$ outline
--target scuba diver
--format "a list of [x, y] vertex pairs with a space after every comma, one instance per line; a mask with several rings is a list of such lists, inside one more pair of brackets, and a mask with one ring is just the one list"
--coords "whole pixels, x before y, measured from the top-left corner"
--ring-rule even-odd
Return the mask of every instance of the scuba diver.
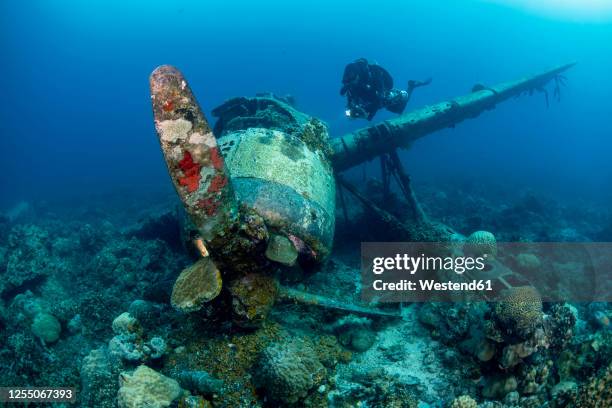
[[391, 112], [399, 114], [403, 112], [415, 88], [431, 84], [431, 78], [424, 81], [409, 80], [407, 90], [393, 89], [393, 79], [385, 69], [374, 63], [370, 63], [364, 58], [360, 58], [345, 67], [340, 94], [347, 97], [347, 103], [346, 116], [353, 118], [366, 118], [370, 121], [379, 109], [384, 108]]

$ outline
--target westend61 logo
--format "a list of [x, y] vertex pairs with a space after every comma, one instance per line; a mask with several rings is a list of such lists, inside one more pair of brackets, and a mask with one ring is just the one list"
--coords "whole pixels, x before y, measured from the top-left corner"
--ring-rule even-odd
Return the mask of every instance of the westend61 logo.
[[[453, 277], [459, 278], [466, 272], [476, 273], [485, 271], [486, 267], [485, 261], [488, 255], [476, 256], [427, 256], [423, 254], [412, 256], [407, 253], [399, 253], [392, 256], [373, 257], [371, 264], [371, 272], [378, 277], [371, 282], [371, 288], [376, 292], [392, 291], [426, 292], [437, 291], [444, 291], [448, 292], [459, 291], [468, 292], [493, 291], [491, 279], [471, 279], [458, 282]], [[438, 273], [450, 273], [451, 277], [441, 281]], [[414, 276], [419, 272], [422, 272], [419, 276]]]
[[403, 292], [411, 292], [410, 297], [425, 297], [429, 293], [488, 292], [493, 290], [493, 285], [486, 272], [490, 267], [487, 263], [488, 254], [471, 252], [466, 254], [463, 248], [453, 244], [447, 245], [437, 243], [419, 244], [404, 243], [405, 245], [396, 243], [378, 245], [371, 247], [362, 247], [362, 271], [367, 274], [363, 282], [362, 288], [366, 291], [373, 291], [379, 300], [387, 296], [396, 297], [392, 293]]
[[531, 242], [509, 243], [496, 243], [495, 248], [487, 246], [467, 245], [462, 242], [441, 243], [397, 242], [364, 242], [361, 246], [361, 293], [363, 302], [371, 302], [482, 301], [495, 301], [506, 290], [519, 286], [531, 286], [539, 292], [543, 300], [548, 302], [565, 301], [585, 302], [612, 301], [612, 281], [609, 274], [612, 269], [612, 243], [537, 243]]
[[483, 271], [486, 267], [485, 261], [488, 255], [484, 254], [478, 257], [464, 256], [451, 257], [429, 256], [422, 254], [416, 257], [405, 254], [397, 254], [392, 257], [374, 257], [372, 264], [372, 272], [377, 275], [383, 274], [386, 271], [402, 271], [413, 275], [419, 271], [452, 271], [458, 274], [462, 274], [468, 271]]

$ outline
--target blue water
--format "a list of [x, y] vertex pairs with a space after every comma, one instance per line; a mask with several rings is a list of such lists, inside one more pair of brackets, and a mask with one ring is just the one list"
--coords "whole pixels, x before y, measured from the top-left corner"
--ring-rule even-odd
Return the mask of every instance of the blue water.
[[[510, 101], [476, 119], [421, 140], [405, 156], [408, 169], [417, 181], [451, 180], [503, 184], [510, 190], [530, 188], [550, 194], [610, 201], [612, 136], [612, 78], [612, 20], [609, 13], [556, 13], [510, 6], [501, 2], [465, 1], [312, 1], [305, 2], [267, 1], [211, 2], [191, 1], [4, 1], [0, 4], [0, 90], [0, 205], [8, 205], [20, 199], [34, 200], [86, 195], [94, 192], [167, 190], [171, 188], [154, 132], [148, 89], [148, 74], [159, 64], [174, 64], [184, 72], [207, 113], [227, 98], [264, 91], [294, 94], [300, 109], [327, 121], [334, 136], [367, 125], [366, 121], [348, 121], [344, 116], [344, 102], [338, 92], [344, 64], [363, 56], [386, 67], [400, 86], [410, 79], [434, 78], [432, 85], [417, 91], [407, 110], [468, 92], [475, 83], [493, 84], [573, 60], [579, 64], [567, 73], [569, 87], [562, 89], [562, 100], [547, 109], [542, 94]], [[380, 112], [374, 121], [394, 116]]]

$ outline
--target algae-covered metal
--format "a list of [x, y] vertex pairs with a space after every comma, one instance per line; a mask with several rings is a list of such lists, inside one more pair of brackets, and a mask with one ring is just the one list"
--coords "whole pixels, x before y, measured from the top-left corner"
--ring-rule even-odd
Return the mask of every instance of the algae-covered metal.
[[[333, 240], [335, 201], [335, 183], [332, 169], [328, 156], [329, 150], [327, 129], [323, 123], [300, 112], [274, 98], [236, 98], [216, 109], [214, 113], [218, 118], [215, 136], [182, 74], [173, 67], [161, 66], [151, 74], [151, 88], [156, 128], [171, 177], [187, 211], [203, 239], [213, 247], [221, 247], [225, 250], [235, 244], [231, 231], [240, 221], [240, 206], [262, 218], [266, 228], [272, 234], [284, 236], [297, 250], [321, 261], [329, 254]], [[219, 257], [219, 252], [213, 253], [212, 257]], [[267, 239], [267, 233], [258, 234]], [[244, 240], [237, 245], [244, 247]]]
[[161, 66], [154, 71], [150, 78], [151, 94], [156, 128], [169, 172], [178, 194], [190, 216], [204, 239], [209, 240], [224, 232], [228, 225], [234, 222], [237, 214], [236, 203], [225, 164], [218, 148], [216, 140], [194, 96], [181, 73], [173, 67]]
[[[156, 128], [169, 172], [179, 195], [200, 236], [200, 254], [212, 257], [206, 261], [207, 268], [186, 268], [175, 285], [173, 299], [180, 310], [191, 311], [217, 296], [222, 284], [220, 275], [229, 280], [229, 291], [233, 299], [235, 322], [249, 327], [261, 322], [274, 301], [274, 290], [256, 289], [270, 286], [265, 275], [268, 264], [291, 266], [301, 258], [322, 262], [331, 251], [335, 221], [335, 173], [410, 144], [418, 138], [476, 116], [513, 96], [542, 89], [545, 84], [573, 65], [567, 64], [530, 77], [489, 87], [476, 86], [470, 94], [418, 110], [336, 139], [330, 139], [325, 124], [295, 109], [285, 101], [270, 95], [250, 98], [233, 98], [212, 112], [218, 119], [212, 132], [183, 75], [173, 67], [163, 66], [155, 70], [150, 78]], [[401, 224], [410, 237], [422, 237], [426, 240], [438, 240], [442, 236], [452, 236], [451, 231], [416, 216], [414, 228]], [[220, 273], [209, 273], [212, 284], [202, 285], [204, 294], [192, 293], [191, 277], [201, 279], [205, 272], [215, 271], [218, 264]], [[294, 294], [290, 297], [304, 301], [319, 302], [318, 298]]]
[[329, 255], [333, 240], [335, 213], [335, 180], [330, 160], [327, 128], [323, 123], [300, 112], [274, 97], [238, 98], [229, 101], [213, 112], [218, 118], [214, 134], [182, 74], [173, 67], [163, 66], [154, 71], [150, 79], [155, 124], [166, 163], [177, 192], [198, 233], [198, 250], [204, 258], [191, 267], [184, 269], [175, 283], [172, 294], [172, 306], [184, 312], [195, 312], [217, 296], [225, 285], [233, 299], [232, 308], [235, 323], [245, 327], [257, 326], [267, 314], [275, 298], [274, 291], [262, 289], [271, 278], [264, 276], [268, 263], [291, 266], [301, 258], [310, 261], [321, 262]]
[[335, 179], [328, 155], [329, 149], [327, 128], [323, 123], [298, 111], [275, 97], [234, 98], [213, 111], [218, 120], [215, 130], [220, 148], [225, 160], [238, 201], [253, 209], [264, 218], [267, 226], [287, 237], [298, 247], [306, 245], [315, 259], [322, 260], [329, 254], [332, 245], [335, 220]]

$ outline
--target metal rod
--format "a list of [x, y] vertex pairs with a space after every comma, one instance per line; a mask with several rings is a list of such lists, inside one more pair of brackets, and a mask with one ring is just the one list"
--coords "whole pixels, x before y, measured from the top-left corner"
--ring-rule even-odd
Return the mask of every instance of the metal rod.
[[346, 205], [345, 198], [342, 186], [340, 186], [337, 190], [338, 192], [344, 217], [345, 225], [349, 224], [348, 214]]
[[390, 195], [390, 171], [388, 161], [386, 155], [381, 155], [379, 159], [380, 159], [381, 169], [381, 175], [383, 187], [383, 201], [388, 202]]
[[405, 171], [398, 154], [397, 150], [393, 150], [389, 155], [395, 173], [397, 177], [397, 181], [411, 209], [414, 221], [419, 222], [426, 220], [426, 216], [419, 203], [411, 186], [411, 181], [409, 176]]

